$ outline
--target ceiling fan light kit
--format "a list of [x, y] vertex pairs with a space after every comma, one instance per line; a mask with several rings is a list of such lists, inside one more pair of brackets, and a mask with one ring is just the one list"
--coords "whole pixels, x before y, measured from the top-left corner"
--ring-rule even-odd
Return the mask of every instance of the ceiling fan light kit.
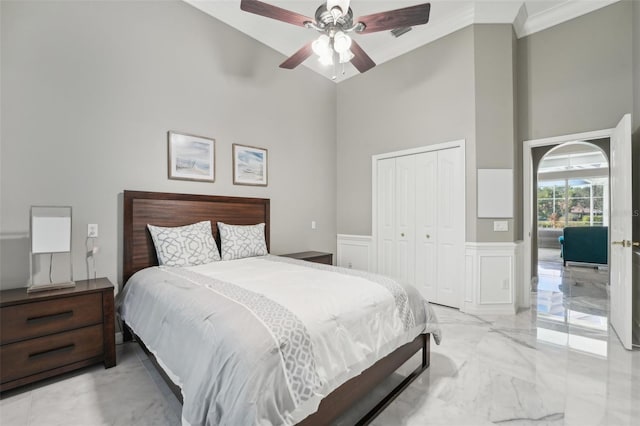
[[281, 64], [281, 68], [292, 69], [298, 66], [314, 53], [318, 56], [320, 63], [327, 66], [334, 66], [332, 79], [336, 78], [336, 64], [343, 64], [344, 75], [344, 64], [351, 62], [361, 74], [377, 65], [348, 34], [353, 32], [363, 34], [409, 27], [428, 23], [430, 8], [429, 3], [368, 15], [353, 20], [353, 12], [350, 6], [350, 0], [328, 0], [317, 8], [315, 15], [315, 20], [306, 16], [256, 0], [241, 0], [241, 10], [251, 13], [315, 30], [322, 33], [317, 39], [308, 43]]

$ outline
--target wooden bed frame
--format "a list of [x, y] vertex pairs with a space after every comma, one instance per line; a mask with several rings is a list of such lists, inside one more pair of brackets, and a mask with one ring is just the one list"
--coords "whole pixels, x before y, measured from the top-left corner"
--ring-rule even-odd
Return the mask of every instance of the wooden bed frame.
[[[211, 220], [213, 234], [219, 248], [220, 243], [217, 227], [217, 222], [240, 225], [250, 225], [264, 222], [267, 249], [270, 241], [270, 199], [265, 199], [132, 191], [124, 190], [123, 284], [137, 271], [158, 264], [154, 246], [146, 225], [151, 224], [162, 226], [181, 226], [205, 220]], [[429, 366], [430, 348], [430, 334], [421, 334], [413, 341], [399, 348], [357, 376], [346, 382], [323, 399], [318, 410], [299, 423], [300, 426], [326, 425], [346, 411], [414, 355], [422, 350], [421, 364], [356, 424], [361, 425], [368, 424], [387, 406], [424, 370]], [[138, 337], [139, 342], [176, 396], [182, 403], [182, 395], [179, 387], [173, 384]], [[132, 335], [128, 327], [123, 323], [125, 340], [130, 340]]]

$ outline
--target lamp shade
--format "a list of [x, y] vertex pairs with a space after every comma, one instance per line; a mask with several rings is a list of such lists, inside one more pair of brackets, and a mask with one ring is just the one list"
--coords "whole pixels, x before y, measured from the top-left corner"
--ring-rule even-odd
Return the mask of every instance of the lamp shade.
[[47, 207], [33, 206], [31, 209], [31, 252], [34, 254], [71, 252], [71, 207]]
[[341, 31], [337, 31], [334, 37], [334, 48], [336, 52], [340, 53], [344, 53], [350, 49], [352, 41], [350, 37]]

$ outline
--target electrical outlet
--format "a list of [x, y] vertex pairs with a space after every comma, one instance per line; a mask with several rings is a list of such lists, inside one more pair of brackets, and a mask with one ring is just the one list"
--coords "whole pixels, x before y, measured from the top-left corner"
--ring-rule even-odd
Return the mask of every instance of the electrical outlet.
[[312, 221], [311, 224], [311, 229], [315, 230], [316, 228], [316, 221]]
[[87, 235], [89, 238], [97, 238], [98, 236], [98, 224], [88, 224], [88, 228]]
[[493, 222], [494, 228], [494, 232], [507, 232], [508, 230], [508, 221], [495, 221]]

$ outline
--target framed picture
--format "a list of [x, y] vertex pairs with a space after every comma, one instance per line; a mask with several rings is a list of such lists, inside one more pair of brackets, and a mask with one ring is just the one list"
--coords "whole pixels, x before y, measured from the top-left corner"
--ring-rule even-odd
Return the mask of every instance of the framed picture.
[[233, 183], [237, 185], [244, 185], [267, 186], [268, 166], [268, 154], [267, 149], [241, 145], [237, 144], [233, 144]]
[[215, 178], [215, 140], [204, 137], [168, 131], [168, 163], [169, 171], [168, 175], [169, 179], [200, 181], [214, 182]]

